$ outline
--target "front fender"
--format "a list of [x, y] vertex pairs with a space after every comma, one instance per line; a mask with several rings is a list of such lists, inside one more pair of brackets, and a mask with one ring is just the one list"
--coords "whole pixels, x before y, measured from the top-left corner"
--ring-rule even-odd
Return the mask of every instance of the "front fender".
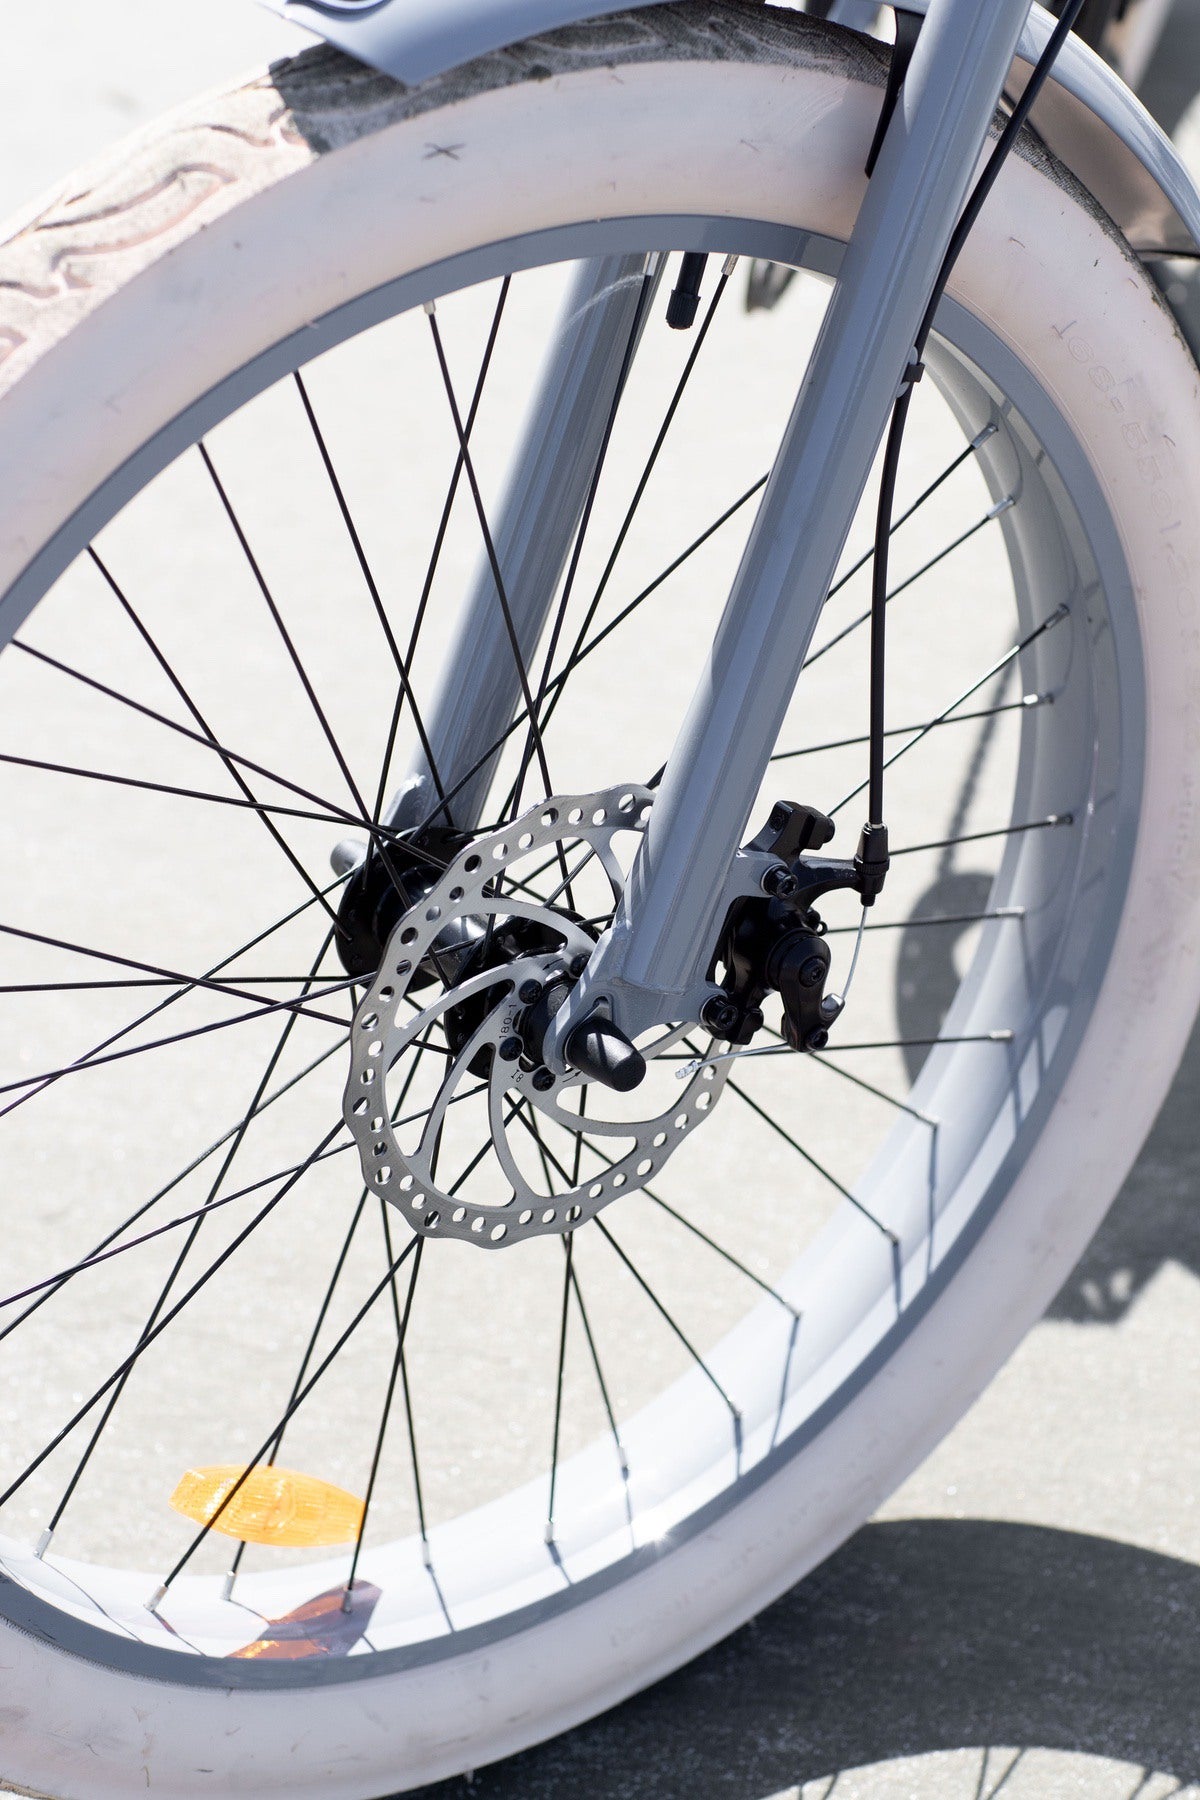
[[[1033, 110], [1032, 123], [1049, 148], [1099, 201], [1140, 256], [1200, 256], [1200, 193], [1170, 141], [1114, 71], [1081, 41], [1072, 37], [1062, 51], [1051, 80]], [[625, 10], [629, 0], [261, 0], [274, 12], [307, 28], [353, 56], [410, 86], [473, 58], [558, 27]], [[1056, 21], [1036, 4], [1022, 36], [1011, 86], [1019, 92]], [[928, 0], [904, 0], [910, 10], [927, 11]]]

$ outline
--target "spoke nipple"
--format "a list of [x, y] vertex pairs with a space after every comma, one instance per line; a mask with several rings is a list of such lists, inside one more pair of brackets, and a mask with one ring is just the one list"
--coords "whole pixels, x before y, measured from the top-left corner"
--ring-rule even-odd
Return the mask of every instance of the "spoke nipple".
[[231, 1602], [237, 1571], [232, 1569], [225, 1575], [222, 1591], [222, 1599], [226, 1602]]
[[630, 1474], [630, 1467], [627, 1455], [624, 1446], [619, 1444], [618, 1449], [620, 1471], [623, 1479], [628, 1481]]
[[434, 317], [436, 313], [436, 302], [433, 300], [427, 300], [423, 305], [423, 310], [428, 317]]
[[427, 1540], [423, 1540], [421, 1547], [421, 1556], [424, 1567], [428, 1570], [432, 1571], [433, 1565], [433, 1560], [430, 1546]]
[[553, 1520], [547, 1520], [544, 1530], [544, 1541], [548, 1547], [555, 1543], [555, 1528]]
[[723, 263], [721, 272], [723, 277], [727, 278], [731, 276], [736, 268], [739, 260], [738, 255], [732, 253], [725, 258]]
[[1016, 505], [1016, 498], [1012, 495], [1008, 495], [994, 505], [989, 511], [986, 516], [988, 520], [993, 520]]
[[168, 1591], [167, 1585], [163, 1584], [155, 1591], [146, 1604], [147, 1610], [152, 1613], [156, 1613], [167, 1595]]
[[42, 1532], [35, 1547], [34, 1554], [37, 1559], [42, 1558], [52, 1542], [54, 1534], [53, 1527], [47, 1527]]
[[1011, 1029], [1001, 1029], [992, 1031], [987, 1034], [990, 1041], [997, 1042], [1012, 1042], [1015, 1034]]

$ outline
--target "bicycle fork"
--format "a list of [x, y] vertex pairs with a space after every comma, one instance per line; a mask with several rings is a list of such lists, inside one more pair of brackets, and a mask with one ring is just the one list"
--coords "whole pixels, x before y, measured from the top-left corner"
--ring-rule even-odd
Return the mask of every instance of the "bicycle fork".
[[[698, 687], [671, 756], [616, 917], [547, 1035], [543, 1059], [561, 1073], [565, 1041], [578, 1023], [599, 1010], [631, 1038], [666, 1021], [695, 1021], [714, 990], [706, 974], [729, 903], [757, 882], [755, 863], [738, 848], [895, 399], [906, 376], [918, 330], [971, 182], [1029, 9], [1029, 0], [931, 0], [803, 381]], [[582, 266], [515, 465], [490, 559], [468, 604], [467, 653], [451, 662], [425, 724], [430, 756], [416, 759], [386, 822], [402, 827], [429, 810], [432, 764], [445, 787], [461, 783], [452, 808], [459, 827], [476, 826], [493, 768], [495, 741], [528, 702], [528, 683], [518, 669], [513, 640], [527, 663], [544, 627], [584, 508], [606, 418], [619, 394], [659, 271], [647, 272], [646, 258], [609, 258]], [[506, 589], [506, 607], [498, 605], [497, 570]]]

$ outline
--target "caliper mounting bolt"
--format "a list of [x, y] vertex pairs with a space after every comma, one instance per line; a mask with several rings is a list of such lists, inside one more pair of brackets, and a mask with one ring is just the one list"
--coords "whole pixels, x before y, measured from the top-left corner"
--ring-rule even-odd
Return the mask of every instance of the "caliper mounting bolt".
[[771, 898], [792, 899], [799, 890], [799, 880], [787, 866], [781, 863], [766, 870], [761, 879], [761, 890]]
[[714, 995], [707, 1000], [702, 1008], [700, 1017], [702, 1025], [715, 1037], [728, 1037], [738, 1026], [740, 1015], [738, 1007], [730, 1000], [722, 996]]

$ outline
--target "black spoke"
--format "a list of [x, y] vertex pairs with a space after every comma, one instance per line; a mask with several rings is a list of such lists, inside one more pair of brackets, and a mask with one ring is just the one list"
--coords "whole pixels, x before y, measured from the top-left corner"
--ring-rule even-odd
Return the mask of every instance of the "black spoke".
[[343, 753], [260, 566], [251, 548], [242, 525], [217, 472], [205, 443], [201, 439], [197, 448], [256, 584], [328, 745], [355, 803], [361, 822], [370, 823], [367, 808]]
[[[706, 542], [765, 486], [769, 476], [765, 474], [703, 532], [665, 569], [630, 601], [614, 619], [586, 643], [574, 648], [566, 664], [547, 686], [547, 693], [550, 703], [542, 722], [543, 735], [568, 679], [578, 665], [587, 657]], [[518, 712], [509, 725], [447, 792], [447, 804], [485, 766], [529, 716], [527, 710]], [[432, 823], [442, 809], [438, 807], [429, 813], [415, 829], [418, 833]]]
[[[906, 510], [892, 521], [889, 533], [890, 538], [923, 507], [932, 496], [957, 469], [978, 451], [999, 429], [994, 423], [989, 423], [976, 436], [917, 497]], [[872, 561], [874, 554], [874, 544], [839, 576], [831, 588], [828, 599], [835, 597], [859, 571]]]
[[139, 1343], [77, 1409], [65, 1425], [0, 1495], [0, 1508], [9, 1501], [53, 1453], [95, 1406], [103, 1399], [174, 1320], [241, 1247], [290, 1192], [342, 1128], [339, 1120], [292, 1177], [281, 1186], [177, 1302], [158, 1321], [148, 1336]]
[[894, 1232], [881, 1221], [841, 1182], [772, 1117], [769, 1113], [731, 1078], [727, 1085], [748, 1107], [823, 1179], [845, 1199], [887, 1239], [894, 1249], [898, 1247], [899, 1240]]
[[[281, 1451], [291, 1410], [303, 1386], [371, 1192], [363, 1185], [302, 1354], [285, 1409], [284, 1421], [266, 1453], [267, 1464], [275, 1464]], [[411, 1121], [398, 1121], [396, 1117], [415, 1079], [428, 1040], [418, 1041], [417, 1051], [393, 1113], [393, 1126]], [[225, 1594], [229, 1599], [247, 1547], [244, 1540], [239, 1543], [226, 1577]], [[388, 1203], [380, 1198], [389, 1263], [395, 1260], [387, 1221]], [[393, 1298], [395, 1302], [395, 1279], [393, 1274]]]
[[641, 289], [623, 354], [621, 366], [609, 408], [565, 579], [548, 641], [537, 695], [532, 707], [525, 746], [522, 754], [509, 809], [514, 816], [519, 810], [525, 780], [534, 751], [540, 716], [566, 616], [573, 594], [579, 567], [619, 409], [655, 285], [654, 277], [648, 270], [643, 276]]
[[[40, 1546], [42, 1553], [57, 1528], [125, 1391], [140, 1353], [154, 1337], [159, 1319], [207, 1220], [203, 1213], [196, 1218], [148, 1316], [132, 1360], [119, 1376], [89, 1440], [49, 1521]], [[209, 1203], [215, 1199], [240, 1150], [296, 1024], [294, 1013], [285, 1023], [247, 1109], [236, 1130], [207, 1196]], [[332, 941], [330, 933], [322, 943], [312, 966], [310, 984]], [[316, 1159], [315, 1155], [293, 1173], [296, 1180]], [[340, 1124], [320, 1148], [324, 1150], [344, 1125]]]
[[173, 798], [192, 799], [211, 804], [252, 811], [258, 814], [309, 820], [340, 827], [344, 821], [327, 812], [263, 802], [257, 799], [228, 795], [99, 770], [0, 752], [0, 763], [13, 766], [164, 795]]
[[946, 1036], [916, 1037], [855, 1043], [828, 1043], [822, 1054], [826, 1056], [835, 1053], [973, 1044], [1011, 1044], [1015, 1038], [1014, 1032], [1007, 1027], [983, 1033]]
[[[527, 670], [513, 618], [460, 410], [458, 404], [435, 312], [430, 309], [427, 314], [443, 384], [463, 459], [463, 467], [471, 493], [504, 625], [520, 686], [527, 719], [535, 737], [534, 751], [547, 796], [554, 791], [546, 759], [542, 731], [537, 722]], [[445, 795], [443, 803], [453, 796]]]
[[155, 1611], [165, 1597], [171, 1585], [194, 1555], [269, 1450], [271, 1444], [283, 1430], [308, 1397], [387, 1287], [394, 1274], [417, 1249], [422, 1239], [415, 1236], [373, 1290], [294, 1400], [272, 1429], [238, 1479], [231, 1487], [211, 1516], [167, 1575], [148, 1603], [148, 1610]]
[[[185, 998], [192, 990], [191, 986], [184, 986], [91, 1048], [80, 1061], [104, 1051]], [[222, 959], [207, 972], [208, 977], [215, 976], [306, 912], [315, 903], [311, 898], [300, 903], [283, 917]], [[17, 1109], [52, 1085], [51, 1080], [41, 1086], [33, 1088], [0, 1110], [0, 1117]], [[344, 877], [338, 877], [322, 892], [326, 896], [344, 883]]]
[[303, 377], [298, 369], [294, 374], [294, 381], [320, 456], [378, 620], [396, 669], [401, 694], [407, 697], [412, 712], [414, 725], [439, 797], [444, 797], [439, 776], [420, 710], [411, 687], [408, 671], [394, 634], [376, 581], [317, 418]]
[[[347, 1260], [369, 1197], [369, 1191], [363, 1188], [353, 1212], [332, 1270], [291, 1389], [288, 1404], [290, 1408], [302, 1386]], [[247, 1547], [243, 1539], [238, 1545], [225, 1579], [224, 1598], [229, 1599]], [[265, 1459], [268, 1465], [275, 1463], [281, 1449], [285, 1431], [283, 1426], [266, 1452]]]
[[[969, 541], [982, 529], [1016, 504], [1013, 496], [1008, 496], [931, 557], [912, 574], [887, 591], [882, 603], [888, 605], [914, 585], [946, 558]], [[868, 608], [840, 629], [806, 657], [803, 668], [807, 669], [855, 632], [872, 618], [872, 609]]]
[[[701, 1228], [647, 1186], [643, 1186], [640, 1190], [654, 1205], [674, 1219], [685, 1229], [727, 1262], [741, 1274], [778, 1303], [794, 1317], [800, 1317], [793, 1306], [768, 1282], [759, 1276]], [[615, 1167], [615, 1161], [600, 1150], [596, 1143], [587, 1139], [587, 1148], [609, 1168]]]
[[822, 1054], [812, 1053], [815, 1061], [835, 1074], [934, 1130], [938, 1130], [938, 1122], [863, 1078], [826, 1060]]
[[[133, 1226], [229, 1141], [240, 1127], [233, 1125], [219, 1138], [180, 1170], [175, 1176], [97, 1243], [75, 1268], [53, 1279], [50, 1289], [16, 1318], [0, 1329], [0, 1343], [56, 1292], [77, 1272], [87, 1268], [123, 1233]], [[255, 1116], [259, 1116], [343, 1047], [335, 1043], [281, 1085], [263, 1102]], [[0, 1303], [3, 1307], [13, 1303], [22, 1296], [14, 1295]]]
[[79, 1261], [25, 1288], [0, 1299], [0, 1310], [49, 1288], [58, 1289], [76, 1276], [197, 1220], [203, 1219], [306, 1168], [345, 1154], [355, 1147], [351, 1142], [323, 1151], [320, 1155], [307, 1159], [305, 1163], [278, 1170], [230, 1193], [218, 1197], [153, 1229], [100, 1252], [90, 1254]]
[[348, 1031], [350, 1021], [322, 1014], [308, 1014], [294, 1002], [277, 1002], [263, 1001], [255, 1011], [237, 1014], [229, 1018], [194, 1027], [138, 1045], [89, 1057], [55, 1069], [0, 1086], [0, 1095], [16, 1091], [35, 1083], [42, 1087], [67, 1075], [81, 1073], [124, 1060], [206, 1036], [216, 1032], [259, 1020], [272, 1013], [283, 1011], [293, 1017], [310, 1016], [331, 1024], [340, 1031]]
[[[958, 707], [1015, 660], [1029, 646], [1069, 616], [1069, 607], [1063, 602], [1059, 607], [1000, 658], [934, 718], [917, 730], [914, 736], [881, 764], [881, 769], [886, 770], [923, 740], [929, 732], [956, 712]], [[869, 787], [869, 782], [865, 780], [829, 810], [834, 815]]]
[[698, 1366], [728, 1408], [736, 1427], [740, 1427], [741, 1415], [724, 1388], [655, 1292], [601, 1218], [596, 1217], [593, 1222], [673, 1333]]
[[[899, 930], [950, 925], [958, 926], [989, 921], [1025, 918], [1027, 909], [1019, 905], [1001, 908], [954, 915], [911, 916], [904, 920], [871, 922], [861, 926], [863, 931]], [[827, 927], [826, 935], [858, 933], [860, 924]]]
[[[350, 1567], [343, 1607], [347, 1612], [351, 1608], [352, 1596], [396, 1389], [404, 1356], [404, 1348], [425, 1239], [417, 1237], [403, 1315], [397, 1326], [397, 1341], [364, 1498], [363, 1509]], [[397, 1262], [389, 1266], [388, 1279], [394, 1288]]]
[[691, 349], [618, 532], [611, 551], [576, 636], [575, 644], [568, 662], [568, 670], [573, 664], [602, 600], [671, 427], [729, 281], [733, 269], [727, 264], [695, 336]]
[[610, 622], [587, 641], [583, 642], [583, 632], [578, 633], [567, 662], [546, 688], [551, 702], [542, 721], [543, 732], [548, 725], [568, 678], [585, 658], [596, 649], [726, 524], [764, 488], [769, 478], [769, 472], [753, 484], [702, 532], [648, 584], [623, 607]]
[[571, 1272], [571, 1284], [611, 1433], [618, 1456], [622, 1477], [627, 1480], [629, 1473], [628, 1461], [618, 1428], [614, 1410], [579, 1281], [577, 1272], [572, 1261]]
[[312, 803], [326, 813], [351, 826], [362, 826], [364, 822], [353, 813], [217, 742], [177, 720], [166, 715], [54, 656], [14, 637], [10, 642], [10, 647], [123, 705], [216, 754], [223, 762], [227, 760], [264, 778]]
[[[412, 668], [459, 486], [465, 466], [466, 446], [460, 443], [456, 453], [456, 460], [437, 528], [402, 665], [404, 674], [399, 686], [388, 733], [376, 797], [375, 818], [381, 818], [388, 787], [391, 764]], [[469, 445], [489, 372], [512, 279], [507, 275], [502, 282], [464, 429], [464, 437]], [[442, 811], [449, 826], [454, 822], [446, 804], [448, 797], [439, 791], [441, 804], [425, 823], [429, 824]]]
[[[346, 1021], [312, 1011], [300, 1001], [270, 1002], [244, 989], [208, 976], [191, 976], [150, 963], [6, 924], [0, 924], [0, 935], [8, 936], [117, 966], [130, 968], [190, 991], [210, 991], [227, 998], [250, 1001], [264, 1008], [287, 1008], [307, 1013], [321, 1021], [341, 1025]], [[323, 998], [344, 991], [353, 984], [350, 978], [336, 980], [320, 990], [315, 997]]]
[[[393, 1277], [392, 1290], [393, 1310], [397, 1333], [397, 1349], [415, 1498], [423, 1559], [427, 1568], [432, 1567], [424, 1495], [416, 1437], [415, 1424], [402, 1318], [396, 1283]], [[389, 1203], [381, 1199], [379, 1203], [387, 1258], [391, 1264], [395, 1259]]]
[[[940, 716], [935, 719], [886, 729], [882, 736], [888, 738], [926, 732], [980, 719], [989, 719], [1006, 712], [1017, 711], [1052, 703], [1054, 697], [1049, 694], [1030, 694], [1015, 701], [1002, 703], [990, 707]], [[837, 740], [828, 740], [818, 744], [775, 754], [769, 759], [774, 763], [841, 749], [859, 747], [870, 743], [869, 733]]]
[[273, 820], [257, 803], [257, 799], [235, 762], [220, 746], [197, 705], [94, 547], [88, 546], [90, 558], [195, 722], [208, 745], [216, 751], [242, 796], [257, 812], [267, 830], [288, 861], [315, 896], [319, 891], [308, 872]]
[[565, 1258], [559, 1335], [549, 1495], [545, 1535], [548, 1544], [553, 1542], [558, 1471], [568, 1325], [569, 1321], [573, 1259], [574, 1233], [568, 1232], [565, 1241]]
[[944, 839], [913, 845], [891, 850], [892, 857], [957, 847], [963, 844], [1003, 838], [1039, 830], [1075, 824], [1071, 813], [1049, 815], [1042, 819], [979, 832], [963, 833]]

